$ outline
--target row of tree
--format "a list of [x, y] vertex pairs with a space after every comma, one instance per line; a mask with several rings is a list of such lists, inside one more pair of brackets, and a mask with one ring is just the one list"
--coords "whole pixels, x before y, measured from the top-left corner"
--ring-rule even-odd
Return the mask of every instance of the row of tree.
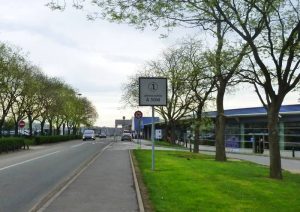
[[95, 108], [87, 98], [81, 96], [74, 88], [57, 78], [50, 77], [44, 74], [39, 67], [32, 65], [19, 48], [4, 43], [0, 43], [0, 130], [0, 136], [4, 127], [9, 128], [9, 122], [13, 125], [16, 136], [18, 133], [18, 124], [20, 120], [28, 119], [29, 132], [31, 136], [33, 132], [33, 122], [40, 121], [41, 133], [44, 132], [45, 123], [49, 125], [49, 131], [51, 135], [55, 127], [57, 133], [59, 133], [61, 127], [68, 129], [69, 135], [71, 128], [74, 134], [81, 125], [92, 125], [98, 116]]
[[[223, 103], [225, 91], [232, 80], [240, 70], [244, 71], [244, 80], [253, 84], [257, 94], [268, 114], [268, 124], [270, 156], [270, 177], [282, 179], [278, 129], [278, 117], [280, 108], [286, 95], [298, 85], [300, 78], [299, 70], [300, 58], [300, 0], [201, 0], [197, 1], [185, 0], [172, 1], [166, 0], [149, 1], [145, 0], [94, 0], [91, 4], [99, 9], [98, 13], [94, 11], [87, 17], [91, 19], [100, 17], [117, 22], [124, 22], [142, 29], [148, 26], [156, 28], [166, 28], [168, 32], [173, 28], [179, 26], [184, 26], [206, 31], [215, 40], [214, 45], [209, 51], [208, 61], [211, 65], [210, 69], [215, 76], [217, 93], [216, 98], [216, 103], [218, 114], [216, 120], [216, 161], [226, 161], [224, 133], [225, 121]], [[48, 6], [54, 9], [64, 9], [68, 1], [61, 1], [65, 4], [60, 4], [59, 1], [50, 1]], [[90, 8], [87, 1], [70, 1], [77, 9]]]

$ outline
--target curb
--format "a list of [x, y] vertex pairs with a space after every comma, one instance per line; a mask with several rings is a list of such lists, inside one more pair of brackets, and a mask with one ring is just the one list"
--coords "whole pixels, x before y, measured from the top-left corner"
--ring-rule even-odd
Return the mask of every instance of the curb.
[[135, 172], [135, 168], [134, 168], [131, 152], [129, 149], [129, 153], [131, 165], [134, 181], [134, 184], [136, 192], [137, 198], [139, 209], [140, 212], [144, 212], [145, 210], [144, 211], [144, 206], [141, 195], [139, 186]]

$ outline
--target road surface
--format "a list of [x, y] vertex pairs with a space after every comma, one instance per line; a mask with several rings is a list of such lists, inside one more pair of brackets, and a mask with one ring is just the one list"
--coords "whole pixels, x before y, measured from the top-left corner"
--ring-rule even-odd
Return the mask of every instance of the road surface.
[[108, 145], [110, 141], [103, 139], [94, 141], [85, 141], [77, 140], [51, 145], [46, 145], [34, 147], [31, 150], [7, 154], [0, 154], [0, 211], [12, 211], [16, 212], [21, 211], [28, 211], [54, 188], [58, 185], [65, 181], [67, 177], [71, 175], [81, 166]]

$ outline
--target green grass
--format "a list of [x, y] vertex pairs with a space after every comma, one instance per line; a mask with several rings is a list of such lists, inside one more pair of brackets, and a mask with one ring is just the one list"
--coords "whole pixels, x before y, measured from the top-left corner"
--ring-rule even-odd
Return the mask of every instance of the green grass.
[[155, 146], [164, 147], [179, 148], [183, 148], [185, 147], [176, 144], [172, 144], [168, 142], [164, 141], [155, 141]]
[[282, 181], [268, 178], [269, 168], [243, 161], [216, 162], [213, 157], [199, 154], [195, 154], [187, 152], [169, 151], [156, 151], [155, 171], [151, 171], [151, 151], [143, 150], [135, 150], [134, 155], [138, 162], [143, 180], [148, 190], [149, 197], [155, 211], [170, 211], [174, 212], [191, 211], [267, 211], [300, 211], [300, 175], [292, 174], [287, 172], [283, 172], [284, 178]]

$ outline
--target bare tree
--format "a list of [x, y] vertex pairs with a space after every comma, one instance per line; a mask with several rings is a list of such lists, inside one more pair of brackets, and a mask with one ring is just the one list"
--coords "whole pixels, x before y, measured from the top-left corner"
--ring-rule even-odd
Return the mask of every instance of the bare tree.
[[194, 130], [195, 132], [194, 147], [193, 152], [198, 153], [199, 151], [200, 137], [201, 131], [200, 133], [201, 126], [203, 123], [203, 113], [207, 104], [215, 99], [212, 94], [216, 91], [216, 78], [214, 74], [211, 70], [210, 64], [207, 63], [207, 59], [205, 55], [205, 51], [201, 42], [194, 39], [184, 40], [184, 44], [181, 50], [182, 53], [187, 62], [186, 61], [185, 65], [188, 69], [187, 86], [191, 90], [190, 97], [192, 101], [190, 105], [191, 110], [196, 115], [193, 119]]
[[299, 69], [300, 59], [300, 0], [270, 1], [266, 0], [262, 1], [254, 0], [256, 1], [215, 1], [214, 5], [222, 16], [223, 21], [227, 23], [247, 44], [252, 49], [252, 57], [250, 57], [250, 67], [247, 75], [244, 75], [254, 86], [260, 100], [267, 111], [268, 117], [268, 127], [270, 155], [270, 178], [282, 179], [281, 162], [279, 143], [278, 118], [280, 108], [285, 97], [290, 91], [296, 87], [300, 79]]

